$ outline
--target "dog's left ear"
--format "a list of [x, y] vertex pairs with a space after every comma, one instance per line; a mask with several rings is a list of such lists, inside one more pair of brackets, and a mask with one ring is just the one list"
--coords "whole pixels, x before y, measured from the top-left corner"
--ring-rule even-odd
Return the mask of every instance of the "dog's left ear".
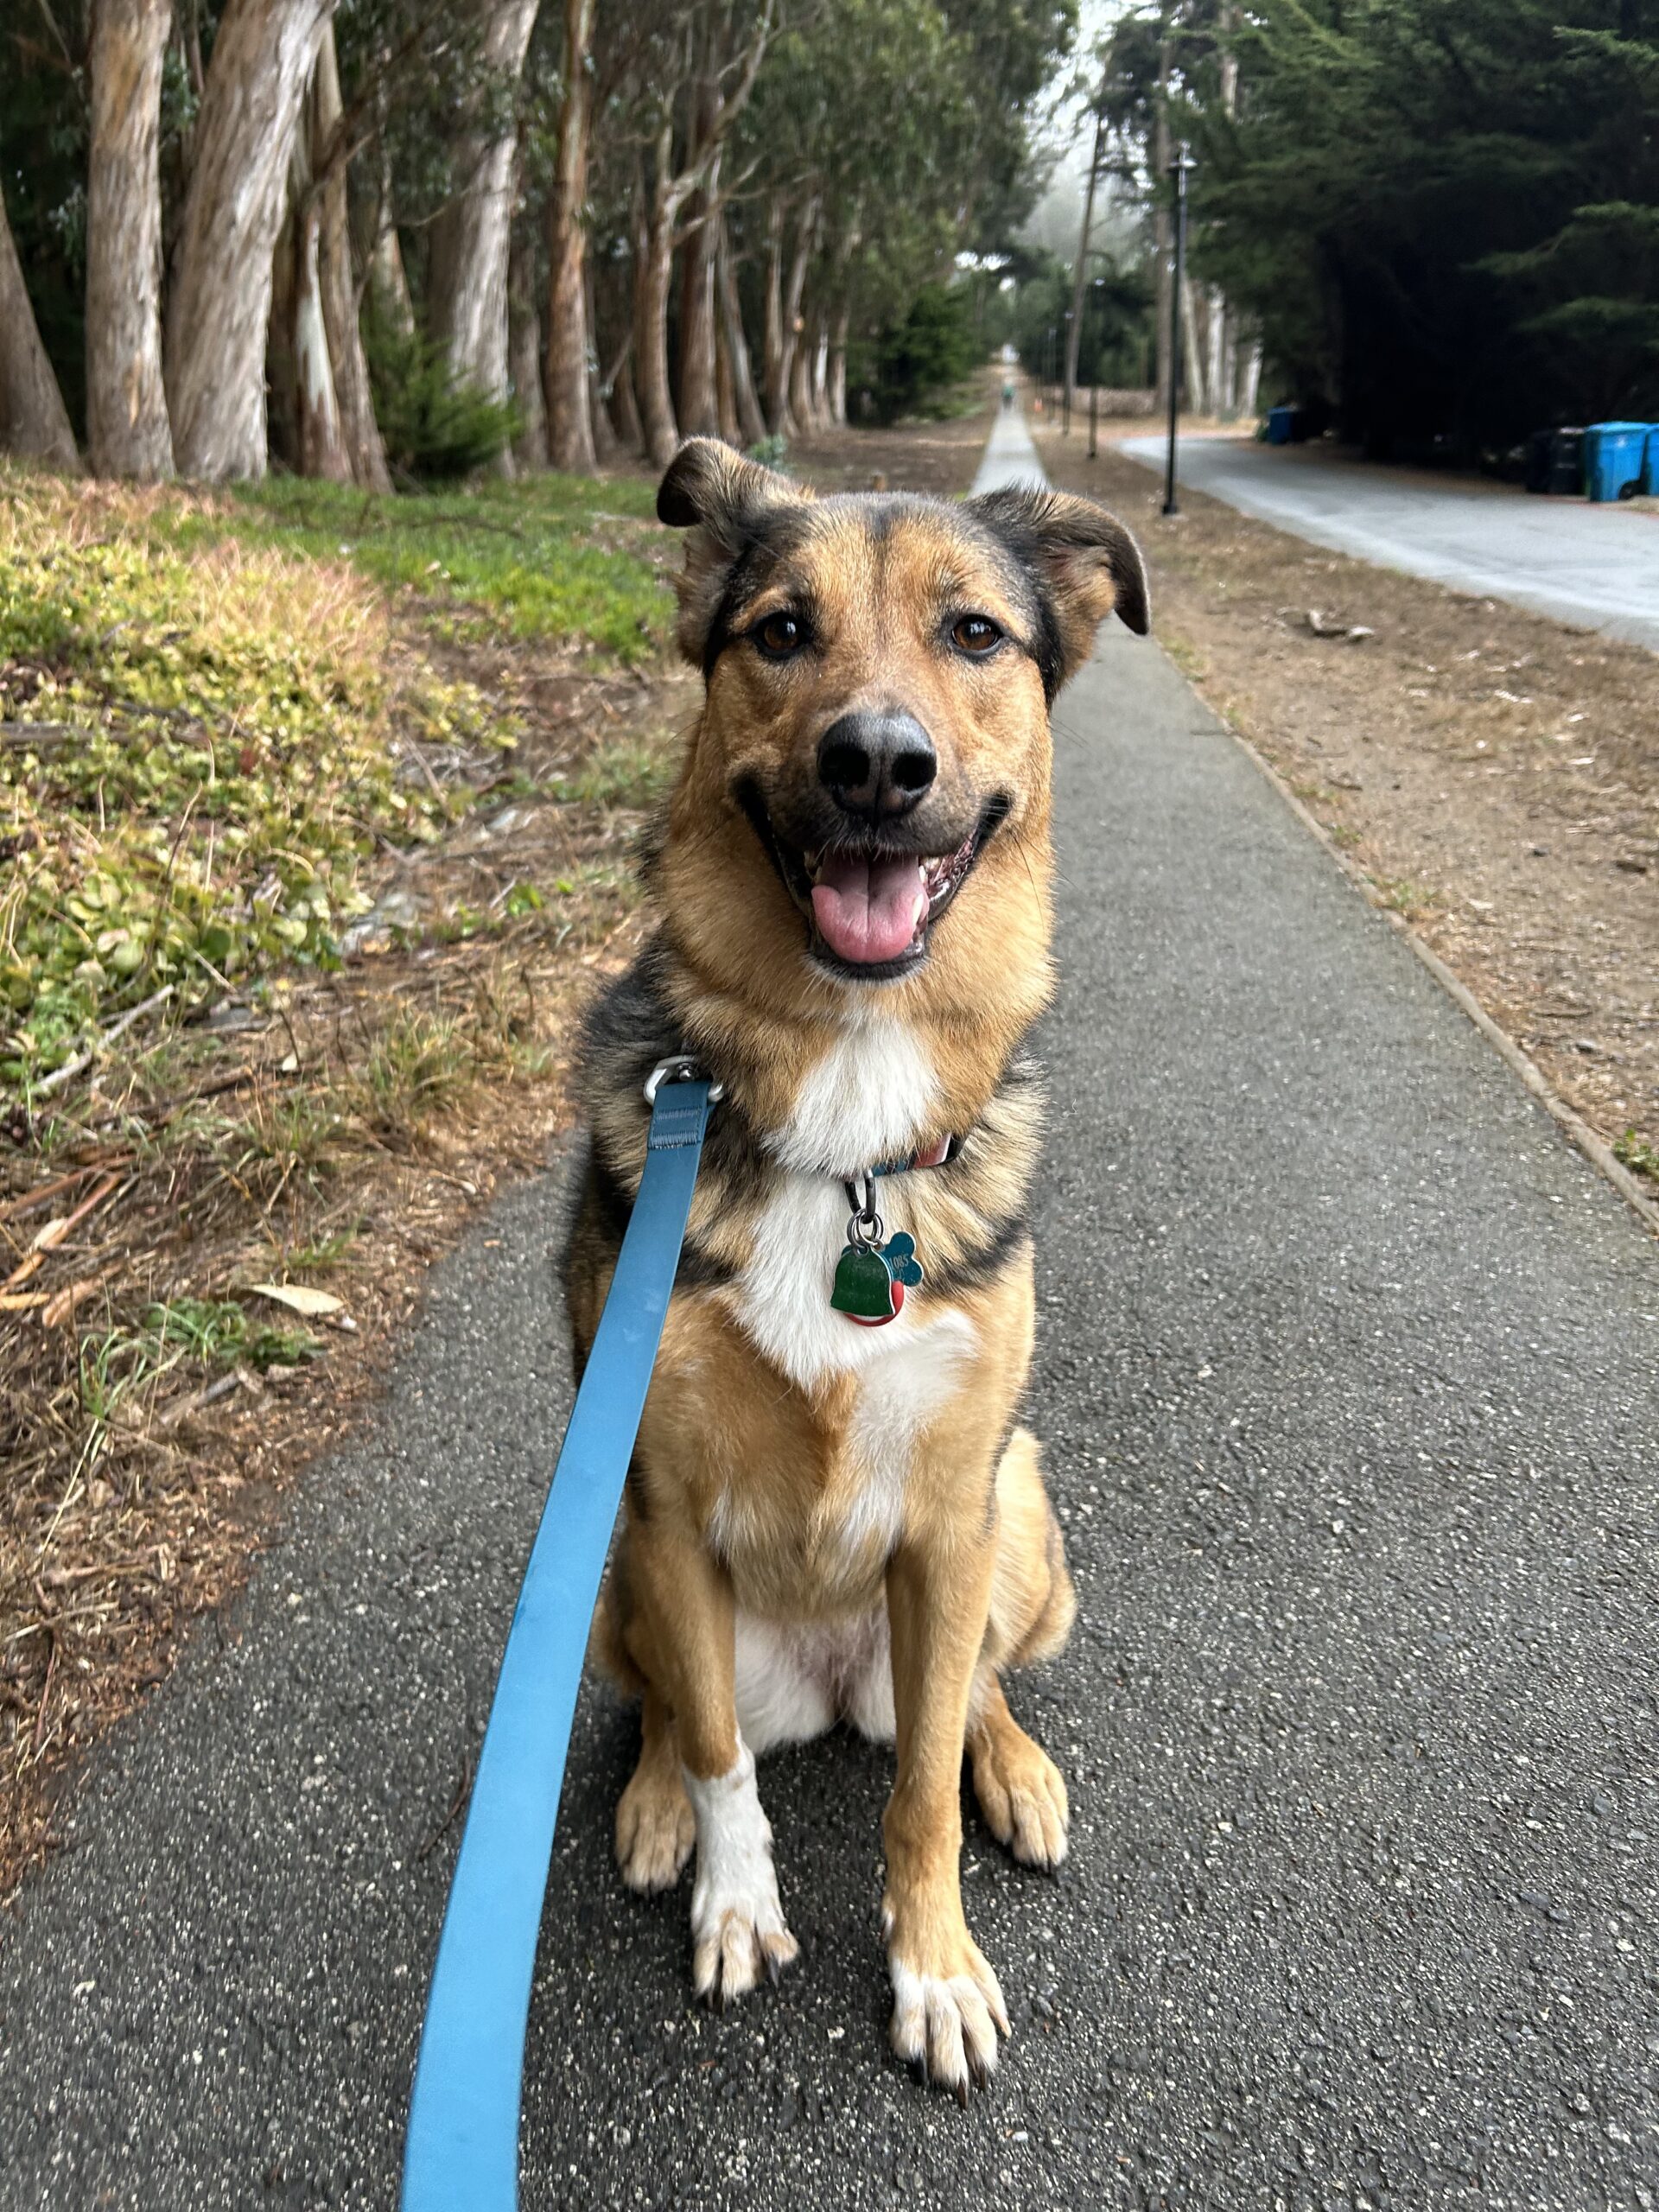
[[969, 500], [965, 507], [988, 527], [1033, 577], [1053, 620], [1059, 658], [1050, 692], [1068, 679], [1090, 652], [1098, 623], [1115, 610], [1130, 630], [1143, 636], [1150, 628], [1149, 592], [1144, 563], [1132, 536], [1117, 519], [1091, 499], [1037, 488], [1009, 486]]
[[745, 551], [765, 537], [769, 517], [806, 504], [810, 496], [787, 478], [750, 460], [721, 440], [695, 436], [682, 445], [660, 483], [657, 501], [658, 518], [667, 525], [690, 531], [683, 570], [677, 583], [679, 607], [678, 641], [686, 659], [706, 668], [710, 639], [732, 568]]

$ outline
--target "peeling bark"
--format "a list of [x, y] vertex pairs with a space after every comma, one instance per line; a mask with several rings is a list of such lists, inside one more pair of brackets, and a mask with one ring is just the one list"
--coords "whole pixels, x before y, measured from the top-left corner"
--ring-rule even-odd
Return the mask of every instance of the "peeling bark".
[[321, 183], [318, 241], [321, 297], [342, 441], [353, 481], [365, 490], [387, 493], [392, 488], [381, 435], [375, 416], [370, 376], [363, 343], [351, 245], [346, 165], [338, 140], [344, 119], [332, 22], [324, 29], [308, 112], [312, 168], [327, 165]]
[[597, 465], [588, 359], [588, 312], [584, 216], [592, 123], [592, 92], [588, 66], [594, 25], [594, 0], [564, 0], [564, 92], [554, 179], [548, 206], [549, 283], [545, 378], [548, 453], [553, 467], [579, 474]]
[[703, 179], [694, 204], [695, 224], [684, 243], [681, 299], [679, 415], [680, 429], [685, 435], [718, 434], [718, 408], [715, 385], [715, 228], [721, 160], [719, 146], [705, 156], [703, 149], [714, 104], [714, 88], [707, 84], [698, 86], [696, 99], [696, 135], [692, 165], [706, 162]]
[[211, 480], [264, 475], [267, 460], [264, 366], [271, 298], [273, 254], [284, 213], [288, 170], [321, 30], [332, 14], [333, 0], [228, 0], [215, 41], [196, 132], [195, 152], [176, 252], [165, 346], [166, 379], [177, 467], [182, 474]]
[[722, 353], [731, 379], [739, 443], [750, 446], [763, 440], [766, 433], [766, 418], [757, 393], [738, 289], [736, 264], [723, 215], [719, 221], [716, 245], [716, 283]]
[[509, 260], [509, 365], [514, 399], [519, 411], [520, 429], [514, 444], [514, 461], [521, 472], [541, 471], [548, 467], [547, 426], [543, 401], [543, 383], [538, 320], [534, 296], [536, 271], [533, 254], [515, 229]]
[[90, 465], [96, 474], [156, 480], [174, 474], [173, 443], [163, 378], [161, 315], [162, 221], [159, 155], [161, 83], [172, 17], [171, 0], [97, 0], [92, 28], [86, 315], [87, 435]]
[[[474, 385], [493, 398], [505, 398], [508, 386], [508, 266], [517, 127], [510, 125], [499, 134], [481, 123], [477, 110], [464, 124], [455, 155], [461, 188], [434, 234], [430, 319], [433, 334], [445, 348], [453, 374]], [[517, 85], [537, 9], [537, 0], [480, 0], [485, 9], [484, 68], [499, 84]]]
[[14, 454], [78, 472], [80, 463], [57, 378], [41, 342], [0, 193], [0, 446]]

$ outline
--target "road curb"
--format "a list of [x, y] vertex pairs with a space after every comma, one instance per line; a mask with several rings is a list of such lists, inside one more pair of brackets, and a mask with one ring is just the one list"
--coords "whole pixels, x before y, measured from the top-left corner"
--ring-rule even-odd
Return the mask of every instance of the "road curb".
[[1636, 1176], [1616, 1158], [1611, 1147], [1555, 1089], [1529, 1055], [1497, 1023], [1449, 966], [1417, 934], [1403, 917], [1382, 899], [1367, 874], [1352, 861], [1277, 769], [1229, 717], [1205, 702], [1224, 731], [1271, 785], [1286, 805], [1323, 848], [1372, 909], [1383, 917], [1459, 1008], [1505, 1061], [1527, 1090], [1541, 1102], [1570, 1141], [1617, 1192], [1650, 1231], [1659, 1236], [1659, 1203], [1647, 1195]]

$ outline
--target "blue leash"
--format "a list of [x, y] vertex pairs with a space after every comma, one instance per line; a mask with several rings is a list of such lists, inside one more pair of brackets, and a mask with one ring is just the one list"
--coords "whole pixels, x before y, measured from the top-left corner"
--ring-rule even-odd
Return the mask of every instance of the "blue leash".
[[645, 1171], [524, 1579], [479, 1759], [429, 1995], [406, 2136], [400, 2212], [515, 2212], [523, 2056], [534, 1962], [563, 1777], [591, 1617], [672, 1288], [709, 1114], [721, 1091], [683, 1058], [662, 1063], [645, 1088], [652, 1110]]

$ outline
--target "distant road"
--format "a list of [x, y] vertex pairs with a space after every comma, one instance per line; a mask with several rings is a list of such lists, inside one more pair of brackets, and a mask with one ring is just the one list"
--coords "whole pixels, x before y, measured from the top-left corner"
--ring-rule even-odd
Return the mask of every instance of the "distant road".
[[[1424, 474], [1339, 460], [1310, 448], [1271, 448], [1245, 438], [1183, 438], [1179, 456], [1179, 480], [1311, 542], [1468, 592], [1502, 600], [1659, 650], [1659, 514], [1533, 495], [1501, 485], [1437, 480]], [[1120, 448], [1131, 457], [1161, 469], [1166, 449], [1163, 435], [1128, 438]]]

